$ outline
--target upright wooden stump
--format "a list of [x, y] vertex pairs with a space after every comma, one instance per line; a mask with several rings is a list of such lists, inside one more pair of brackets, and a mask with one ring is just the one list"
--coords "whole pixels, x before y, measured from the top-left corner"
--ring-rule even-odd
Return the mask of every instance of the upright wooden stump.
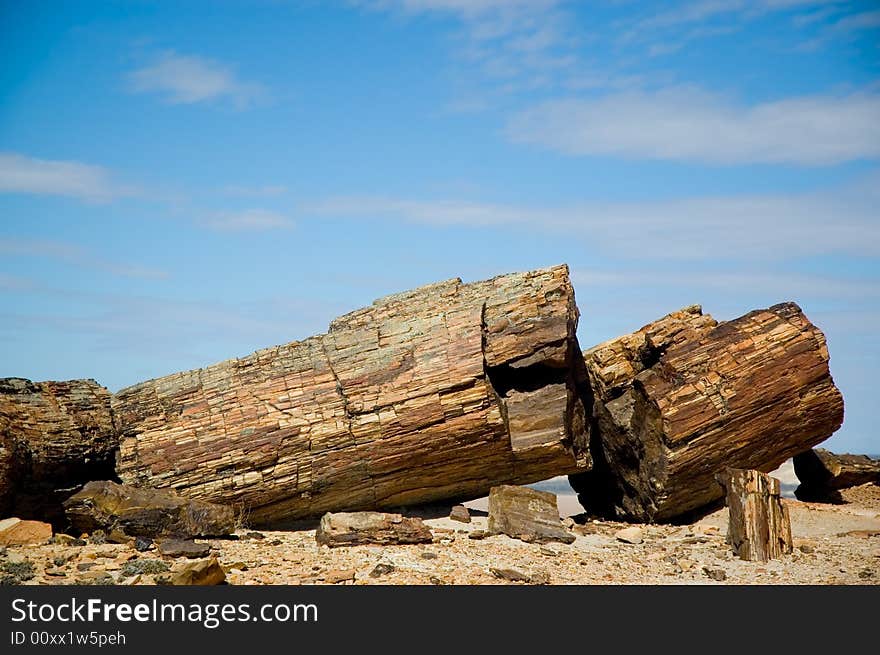
[[778, 480], [758, 471], [728, 468], [723, 474], [718, 475], [718, 482], [726, 489], [726, 503], [729, 509], [729, 522], [727, 540], [737, 555], [743, 560], [764, 562], [792, 552], [792, 541], [789, 511], [780, 499], [780, 484]]

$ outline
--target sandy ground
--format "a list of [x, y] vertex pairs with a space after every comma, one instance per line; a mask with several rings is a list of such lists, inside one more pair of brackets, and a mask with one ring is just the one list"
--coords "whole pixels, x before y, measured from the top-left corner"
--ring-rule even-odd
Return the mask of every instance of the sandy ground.
[[[425, 519], [435, 535], [433, 544], [402, 546], [361, 546], [333, 549], [316, 545], [313, 530], [259, 532], [260, 537], [242, 530], [238, 539], [216, 539], [208, 542], [226, 570], [229, 584], [529, 584], [501, 580], [490, 569], [513, 569], [533, 583], [576, 584], [880, 584], [880, 486], [866, 485], [843, 492], [847, 504], [831, 505], [785, 500], [790, 510], [796, 548], [792, 555], [766, 563], [743, 562], [734, 556], [725, 542], [727, 510], [719, 510], [688, 526], [642, 525], [644, 541], [636, 545], [616, 540], [615, 533], [628, 524], [595, 520], [575, 527], [576, 539], [572, 544], [533, 545], [500, 534], [476, 541], [467, 534], [486, 528], [486, 514], [475, 509], [469, 525], [442, 517]], [[51, 545], [9, 549], [0, 559], [33, 562], [35, 576], [24, 584], [86, 584], [91, 583], [148, 584], [154, 581], [153, 575], [127, 576], [123, 569], [130, 560], [161, 559], [155, 552], [137, 553], [131, 546], [112, 544], [86, 546]]]

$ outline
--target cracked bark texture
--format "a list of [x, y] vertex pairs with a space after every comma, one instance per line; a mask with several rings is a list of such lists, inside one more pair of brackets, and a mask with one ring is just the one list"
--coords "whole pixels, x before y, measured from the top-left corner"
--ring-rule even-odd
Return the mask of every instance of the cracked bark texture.
[[790, 457], [817, 445], [840, 427], [843, 419], [843, 400], [830, 375], [825, 337], [794, 303], [783, 303], [719, 324], [695, 305], [675, 312], [631, 334], [607, 342], [584, 352], [594, 397], [593, 471], [569, 477], [584, 507], [597, 514], [645, 522], [670, 520], [719, 500], [724, 492], [713, 476], [728, 467], [770, 472]]
[[80, 485], [90, 479], [114, 477], [114, 454], [118, 443], [111, 415], [109, 391], [92, 380], [75, 380], [60, 382], [33, 382], [20, 378], [2, 378], [0, 382], [0, 514], [58, 522], [63, 520], [62, 501]]
[[583, 360], [575, 335], [578, 313], [566, 265], [532, 272], [508, 275], [467, 285], [456, 279], [386, 297], [333, 321], [327, 333], [207, 367], [142, 383], [116, 393], [111, 404], [122, 435], [117, 470], [124, 483], [174, 488], [185, 496], [241, 506], [255, 525], [320, 515], [329, 511], [374, 509], [481, 496], [497, 483], [522, 484], [590, 468], [588, 409], [592, 403]]

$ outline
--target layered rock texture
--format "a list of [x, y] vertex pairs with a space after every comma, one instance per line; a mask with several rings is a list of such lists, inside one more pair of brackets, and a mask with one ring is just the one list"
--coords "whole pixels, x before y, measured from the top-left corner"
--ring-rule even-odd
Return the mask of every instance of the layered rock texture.
[[20, 378], [0, 378], [0, 516], [14, 515], [24, 518], [34, 517], [54, 521], [63, 518], [60, 503], [72, 490], [87, 481], [114, 475], [114, 454], [118, 444], [111, 414], [109, 391], [92, 380], [78, 380], [34, 383]]
[[780, 484], [778, 480], [756, 470], [728, 469], [717, 476], [720, 484], [725, 488], [729, 516], [727, 542], [742, 560], [765, 562], [791, 553], [793, 548], [790, 517], [787, 506], [780, 499]]
[[523, 484], [590, 468], [588, 412], [592, 401], [575, 332], [579, 315], [566, 266], [466, 284], [456, 279], [388, 297], [333, 321], [328, 333], [201, 369], [167, 376], [120, 391], [111, 404], [121, 435], [118, 475], [129, 484], [172, 488], [189, 497], [245, 507], [254, 525], [342, 510], [381, 509], [445, 499], [478, 497], [499, 483]]
[[880, 460], [863, 455], [843, 454], [836, 454], [824, 449], [817, 448], [796, 455], [793, 460], [794, 470], [801, 484], [795, 492], [797, 497], [804, 500], [828, 500], [834, 502], [840, 502], [838, 490], [869, 483], [880, 484]]
[[830, 375], [825, 337], [793, 303], [784, 303], [720, 324], [694, 306], [675, 312], [637, 331], [587, 350], [585, 357], [595, 399], [594, 411], [597, 423], [592, 449], [596, 464], [592, 472], [569, 478], [585, 507], [596, 513], [638, 521], [664, 521], [714, 502], [724, 494], [714, 475], [730, 467], [770, 472], [788, 458], [806, 450], [830, 436], [843, 422], [843, 400]]

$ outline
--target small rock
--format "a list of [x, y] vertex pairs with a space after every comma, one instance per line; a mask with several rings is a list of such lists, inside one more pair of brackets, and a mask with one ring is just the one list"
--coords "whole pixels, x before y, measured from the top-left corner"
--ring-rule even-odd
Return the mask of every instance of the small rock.
[[176, 557], [199, 558], [206, 557], [210, 552], [210, 545], [203, 543], [197, 543], [191, 540], [170, 539], [165, 540], [158, 544], [157, 549], [162, 556], [169, 557]]
[[283, 544], [283, 540], [279, 539], [276, 538], [269, 542], [270, 547], [271, 546], [278, 546]]
[[858, 573], [858, 577], [862, 579], [868, 579], [873, 577], [874, 573], [872, 570], [868, 569], [864, 569]]
[[243, 571], [247, 571], [249, 567], [245, 562], [240, 561], [236, 561], [228, 564], [223, 564], [224, 571], [228, 573], [233, 570]]
[[455, 505], [451, 510], [449, 517], [451, 520], [460, 522], [465, 523], [471, 523], [471, 518], [470, 513], [466, 507], [462, 505]]
[[174, 566], [169, 582], [173, 585], [199, 585], [203, 586], [222, 584], [225, 580], [225, 573], [216, 558], [212, 556], [206, 559], [196, 560], [184, 560]]
[[429, 582], [434, 585], [442, 585], [446, 584], [443, 580], [436, 576], [433, 575], [429, 577]]
[[697, 562], [689, 559], [683, 558], [677, 559], [677, 564], [681, 571], [686, 572], [690, 571], [697, 566]]
[[96, 565], [96, 563], [92, 561], [93, 562], [88, 562], [78, 563], [76, 567], [77, 571], [81, 572], [85, 572], [93, 569]]
[[546, 585], [550, 584], [551, 579], [549, 573], [542, 571], [537, 571], [532, 573], [529, 577], [529, 583], [535, 585]]
[[347, 581], [352, 581], [355, 579], [356, 571], [355, 569], [348, 569], [346, 570], [330, 570], [324, 574], [324, 581], [329, 584], [336, 584]]
[[411, 544], [432, 542], [433, 538], [431, 530], [420, 518], [403, 517], [399, 514], [376, 512], [325, 513], [314, 536], [318, 545], [327, 545], [332, 547], [368, 544]]
[[54, 567], [50, 567], [45, 570], [45, 575], [52, 577], [66, 577], [66, 572], [59, 568]]
[[511, 582], [531, 582], [531, 576], [518, 570], [511, 568], [502, 568], [490, 567], [490, 572], [494, 577]]
[[798, 545], [798, 549], [803, 553], [807, 554], [811, 554], [815, 552], [815, 545], [806, 542]]
[[625, 543], [634, 544], [641, 544], [643, 541], [643, 532], [641, 528], [637, 526], [631, 526], [618, 531], [614, 535], [617, 540]]
[[99, 529], [93, 531], [89, 536], [89, 543], [97, 545], [101, 545], [107, 543], [107, 538], [106, 534], [103, 530]]
[[59, 533], [54, 535], [52, 540], [54, 544], [69, 547], [81, 547], [86, 545], [86, 541], [63, 533]]
[[129, 544], [133, 542], [133, 538], [127, 535], [121, 530], [118, 528], [113, 528], [107, 536], [107, 540], [109, 543], [120, 544]]
[[575, 525], [572, 530], [577, 534], [585, 536], [588, 535], [596, 534], [600, 531], [597, 525], [593, 523], [581, 525]]
[[571, 529], [575, 527], [575, 522], [573, 518], [569, 517], [563, 517], [562, 520], [563, 526], [567, 528], [567, 529]]
[[467, 535], [469, 539], [477, 540], [481, 540], [486, 538], [490, 535], [487, 531], [481, 530], [474, 530]]
[[135, 549], [140, 552], [144, 552], [151, 549], [153, 545], [153, 540], [149, 538], [143, 537], [139, 537], [135, 539], [134, 546]]
[[77, 556], [75, 552], [69, 552], [58, 555], [53, 558], [53, 563], [56, 567], [60, 567], [65, 565]]
[[245, 539], [261, 540], [265, 539], [265, 535], [259, 532], [253, 531], [248, 531], [244, 536]]
[[420, 554], [420, 558], [428, 560], [437, 559], [438, 555], [432, 551], [422, 551]]
[[40, 521], [22, 520], [18, 518], [8, 518], [0, 521], [0, 546], [20, 546], [42, 544], [50, 540], [54, 534], [51, 525]]
[[105, 571], [101, 570], [85, 571], [82, 575], [78, 576], [75, 581], [77, 585], [112, 585], [115, 581], [112, 575]]
[[368, 575], [372, 578], [378, 578], [384, 575], [390, 574], [396, 570], [396, 568], [393, 564], [386, 562], [379, 562]]
[[540, 554], [551, 557], [555, 557], [559, 556], [559, 552], [553, 549], [546, 546], [540, 546]]
[[725, 570], [719, 568], [715, 568], [703, 567], [703, 573], [708, 577], [713, 580], [718, 581], [723, 581], [727, 579], [727, 575]]

